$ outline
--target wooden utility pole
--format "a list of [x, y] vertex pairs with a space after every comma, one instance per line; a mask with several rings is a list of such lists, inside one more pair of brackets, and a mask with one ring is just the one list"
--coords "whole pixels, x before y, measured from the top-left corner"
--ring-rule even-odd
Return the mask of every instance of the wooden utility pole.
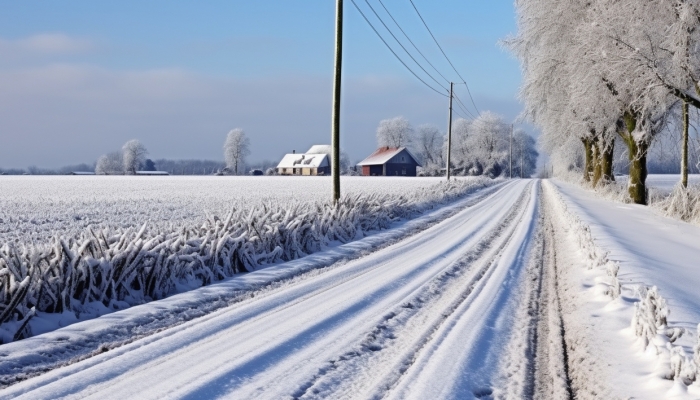
[[513, 150], [512, 146], [513, 138], [513, 132], [514, 128], [513, 124], [511, 124], [510, 141], [510, 147], [509, 166], [509, 178], [513, 179], [512, 178], [512, 150]]
[[336, 20], [335, 43], [335, 59], [332, 116], [332, 151], [331, 164], [333, 187], [333, 200], [335, 204], [340, 200], [340, 114], [341, 88], [342, 47], [343, 15], [343, 0], [336, 0]]
[[689, 124], [688, 103], [683, 101], [682, 107], [683, 129], [682, 146], [681, 169], [681, 183], [684, 188], [687, 188], [688, 182], [688, 150], [689, 128]]
[[448, 144], [447, 155], [446, 174], [448, 182], [451, 176], [450, 172], [451, 158], [451, 142], [452, 120], [452, 112], [453, 90], [453, 82], [450, 82], [449, 110], [448, 113]]
[[520, 177], [521, 179], [524, 177], [523, 164], [523, 146], [524, 144], [522, 139], [521, 138], [520, 145]]

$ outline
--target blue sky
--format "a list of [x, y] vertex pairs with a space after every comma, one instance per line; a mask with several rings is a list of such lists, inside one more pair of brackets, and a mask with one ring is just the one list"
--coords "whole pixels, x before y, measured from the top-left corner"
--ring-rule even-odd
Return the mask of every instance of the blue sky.
[[[222, 143], [228, 130], [240, 126], [251, 137], [251, 161], [274, 160], [293, 149], [301, 151], [316, 143], [329, 143], [335, 1], [226, 1], [198, 2], [172, 1], [130, 1], [108, 2], [82, 1], [45, 2], [33, 1], [0, 1], [0, 143], [0, 168], [36, 166], [47, 168], [93, 161], [106, 152], [118, 149], [126, 141], [135, 137], [145, 143], [152, 158], [193, 158], [222, 159]], [[356, 162], [375, 149], [375, 129], [381, 119], [404, 115], [415, 126], [429, 122], [445, 130], [447, 100], [426, 88], [397, 61], [362, 18], [350, 0], [345, 0], [342, 131], [342, 146]], [[521, 78], [517, 62], [496, 43], [516, 30], [512, 1], [469, 2], [413, 0], [455, 66], [469, 84], [478, 109], [490, 109], [512, 120], [521, 109], [515, 97]], [[408, 0], [383, 0], [384, 4], [426, 56], [449, 79], [459, 80], [432, 40]], [[377, 0], [369, 0], [387, 24], [393, 24]], [[382, 28], [363, 0], [355, 0], [378, 27]], [[467, 100], [462, 88], [458, 95]], [[381, 28], [387, 40], [392, 38]]]

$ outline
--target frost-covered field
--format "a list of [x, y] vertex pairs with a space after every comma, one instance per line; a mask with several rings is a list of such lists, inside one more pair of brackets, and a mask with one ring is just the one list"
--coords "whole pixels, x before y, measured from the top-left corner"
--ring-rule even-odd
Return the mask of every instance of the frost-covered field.
[[[669, 194], [673, 189], [680, 181], [680, 175], [674, 174], [650, 174], [647, 178], [647, 182], [650, 187], [659, 191], [665, 194]], [[696, 174], [690, 174], [688, 180], [690, 185], [700, 185], [700, 175]]]
[[[148, 221], [149, 227], [163, 229], [193, 224], [201, 224], [207, 216], [222, 216], [234, 209], [247, 209], [271, 203], [288, 205], [328, 200], [331, 196], [331, 180], [326, 177], [251, 177], [247, 176], [231, 177], [212, 176], [208, 177], [171, 176], [165, 177], [88, 176], [0, 176], [0, 243], [43, 241], [55, 235], [73, 235], [92, 225], [120, 228], [139, 227]], [[414, 190], [428, 187], [442, 181], [438, 178], [342, 177], [342, 194], [407, 194]]]
[[336, 206], [330, 202], [330, 179], [291, 177], [196, 178], [126, 177], [7, 178], [8, 195], [2, 197], [0, 247], [0, 343], [16, 340], [56, 327], [39, 327], [31, 321], [39, 312], [63, 316], [60, 321], [84, 319], [165, 297], [218, 281], [242, 272], [250, 272], [266, 266], [303, 257], [338, 243], [348, 243], [407, 219], [495, 183], [486, 177], [447, 181], [438, 179], [354, 178], [344, 180], [345, 193]]

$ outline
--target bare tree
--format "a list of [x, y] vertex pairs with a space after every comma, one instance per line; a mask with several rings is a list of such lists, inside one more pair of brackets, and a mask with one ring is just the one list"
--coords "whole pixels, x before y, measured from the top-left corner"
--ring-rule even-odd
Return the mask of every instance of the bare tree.
[[417, 146], [418, 154], [426, 165], [442, 164], [441, 159], [443, 136], [437, 127], [433, 125], [426, 124], [418, 127], [418, 141]]
[[124, 173], [123, 158], [121, 152], [112, 152], [101, 156], [98, 160], [95, 167], [95, 173], [99, 175], [109, 175], [122, 174]]
[[413, 142], [414, 131], [408, 120], [402, 116], [388, 119], [380, 121], [378, 128], [376, 133], [379, 147], [388, 147], [392, 148], [407, 147], [411, 146]]
[[134, 139], [125, 143], [122, 149], [123, 161], [123, 166], [125, 174], [136, 174], [137, 169], [145, 162], [148, 152], [144, 145], [138, 140]]
[[250, 154], [250, 144], [249, 140], [242, 129], [237, 128], [230, 131], [228, 134], [223, 148], [225, 160], [228, 168], [233, 174], [239, 174], [239, 170], [244, 167], [246, 156]]

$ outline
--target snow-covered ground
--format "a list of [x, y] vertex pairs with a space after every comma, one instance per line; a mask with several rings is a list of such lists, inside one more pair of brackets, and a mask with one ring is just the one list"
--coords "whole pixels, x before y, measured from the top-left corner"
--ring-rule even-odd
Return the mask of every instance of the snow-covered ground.
[[[640, 300], [639, 288], [656, 286], [661, 296], [666, 299], [670, 312], [667, 329], [680, 328], [687, 330], [673, 345], [682, 347], [686, 355], [693, 358], [693, 347], [697, 345], [700, 317], [700, 227], [662, 216], [645, 206], [616, 203], [598, 198], [591, 192], [567, 183], [555, 181], [556, 190], [560, 192], [567, 208], [589, 227], [595, 246], [608, 261], [619, 264], [618, 278], [622, 286], [622, 296], [614, 300], [602, 293], [610, 281], [606, 270], [587, 270], [588, 263], [571, 256], [568, 260], [573, 273], [584, 296], [579, 309], [579, 316], [587, 325], [591, 335], [593, 356], [606, 361], [606, 373], [599, 374], [618, 397], [649, 398], [700, 398], [700, 386], [697, 382], [687, 388], [676, 380], [663, 379], [671, 367], [664, 332], [660, 331], [658, 336], [647, 349], [643, 348], [642, 339], [635, 336], [631, 326], [634, 313], [634, 303]], [[580, 243], [569, 243], [568, 253], [581, 255]]]
[[[167, 230], [180, 226], [199, 225], [210, 215], [222, 217], [233, 209], [248, 209], [268, 203], [293, 205], [291, 204], [325, 201], [331, 198], [331, 182], [329, 177], [248, 176], [0, 176], [0, 242], [13, 241], [30, 242], [34, 240], [42, 242], [56, 235], [75, 235], [92, 225], [105, 226], [115, 229], [138, 228], [146, 222], [154, 229]], [[380, 194], [397, 195], [432, 186], [443, 178], [341, 177], [342, 194]]]
[[[700, 319], [700, 227], [662, 217], [652, 209], [601, 199], [594, 193], [560, 181], [516, 180], [478, 191], [383, 232], [160, 301], [156, 301], [0, 347], [0, 398], [349, 398], [444, 399], [537, 398], [618, 399], [700, 398], [700, 383], [688, 380], [693, 357], [700, 357], [696, 327]], [[661, 318], [668, 307], [668, 320], [655, 325], [646, 348], [642, 337], [652, 328], [635, 303], [645, 297], [655, 305], [652, 315]]]
[[[647, 182], [648, 186], [657, 190], [665, 194], [670, 193], [674, 187], [680, 182], [680, 175], [674, 174], [650, 174], [647, 178]], [[700, 175], [696, 174], [690, 174], [688, 180], [690, 185], [700, 185]]]

